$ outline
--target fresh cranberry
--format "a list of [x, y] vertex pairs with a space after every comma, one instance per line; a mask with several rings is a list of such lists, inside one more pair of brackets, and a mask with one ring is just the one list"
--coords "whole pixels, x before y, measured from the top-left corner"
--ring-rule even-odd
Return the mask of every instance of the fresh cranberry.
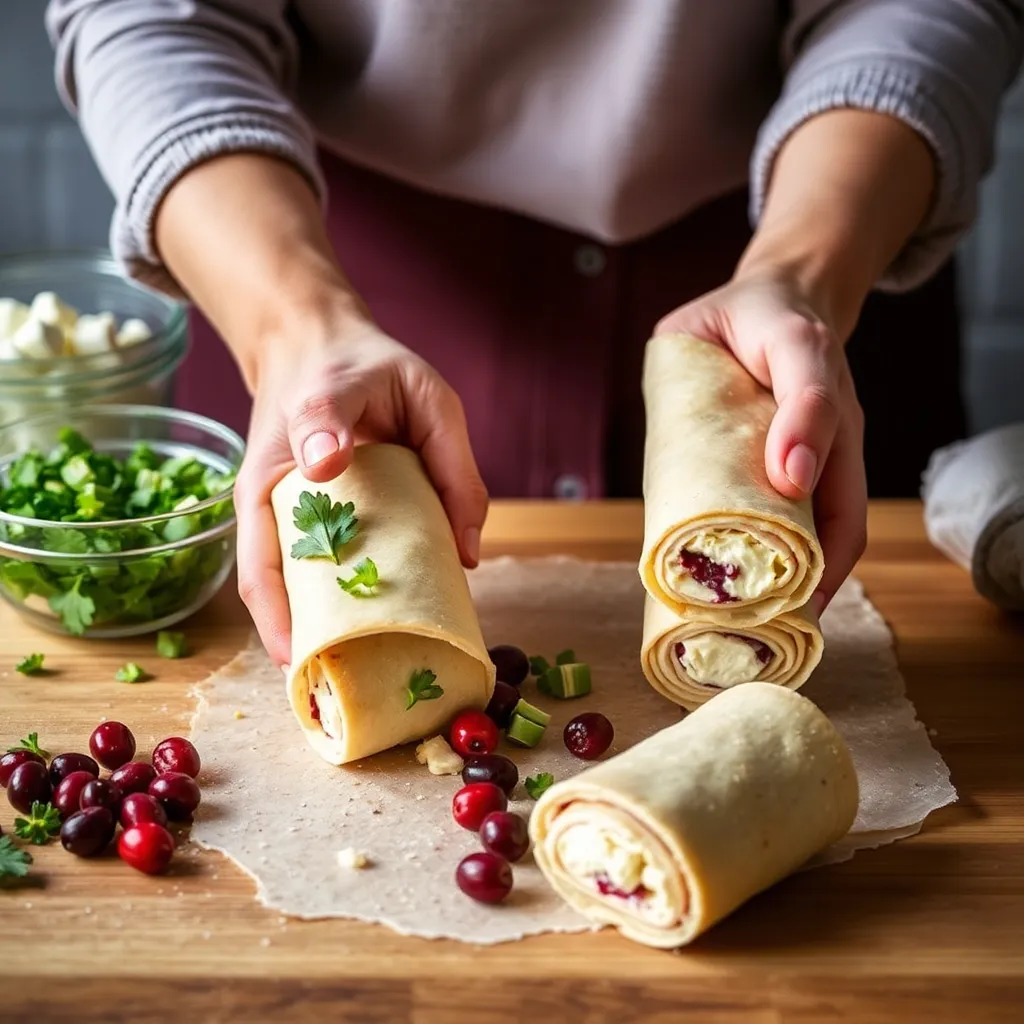
[[83, 788], [80, 797], [80, 806], [83, 810], [92, 807], [104, 807], [108, 809], [116, 820], [119, 816], [123, 795], [118, 786], [106, 779], [95, 779], [86, 784]]
[[464, 828], [473, 831], [478, 831], [484, 818], [493, 811], [505, 811], [507, 807], [507, 799], [504, 792], [497, 786], [491, 783], [471, 783], [458, 790], [453, 798], [452, 810], [455, 821]]
[[45, 764], [29, 760], [16, 767], [10, 777], [7, 788], [7, 794], [10, 804], [17, 810], [27, 814], [31, 812], [32, 804], [36, 802], [45, 803], [51, 801], [52, 789]]
[[529, 847], [529, 837], [526, 821], [518, 815], [510, 812], [495, 811], [487, 815], [481, 824], [479, 832], [482, 844], [486, 850], [510, 862], [515, 862], [525, 855]]
[[107, 846], [113, 837], [115, 829], [115, 820], [108, 808], [92, 807], [75, 813], [64, 821], [60, 833], [61, 842], [65, 849], [78, 857], [90, 857], [101, 853]]
[[575, 756], [584, 760], [594, 760], [600, 757], [611, 745], [614, 735], [614, 730], [610, 721], [602, 714], [595, 712], [587, 712], [574, 718], [564, 727], [563, 738], [566, 748]]
[[479, 903], [494, 904], [501, 902], [511, 890], [513, 885], [512, 869], [506, 861], [491, 853], [479, 852], [468, 855], [460, 862], [456, 870], [456, 882], [461, 891]]
[[93, 775], [86, 771], [74, 771], [64, 776], [54, 791], [53, 804], [63, 817], [67, 817], [77, 812], [81, 807], [81, 795], [84, 788], [88, 783], [96, 781]]
[[113, 771], [110, 777], [110, 781], [118, 786], [123, 795], [135, 793], [147, 793], [150, 784], [156, 776], [156, 771], [150, 764], [139, 761], [130, 761]]
[[134, 792], [124, 797], [120, 811], [120, 823], [124, 829], [145, 822], [153, 822], [162, 826], [167, 827], [168, 818], [161, 804], [152, 796], [147, 793]]
[[121, 859], [134, 868], [146, 874], [158, 874], [166, 869], [174, 855], [175, 843], [170, 831], [151, 820], [130, 826], [123, 831], [118, 841], [118, 853]]
[[500, 736], [497, 725], [485, 713], [475, 710], [468, 710], [457, 715], [452, 724], [450, 731], [450, 742], [453, 749], [463, 757], [491, 753], [496, 749]]
[[498, 680], [514, 687], [518, 687], [528, 677], [530, 669], [529, 661], [525, 653], [520, 649], [511, 645], [498, 645], [489, 649], [488, 653], [496, 669], [496, 676]]
[[132, 759], [136, 749], [136, 741], [128, 727], [117, 721], [102, 722], [95, 728], [90, 736], [89, 745], [91, 753], [102, 766], [111, 770], [118, 768]]
[[15, 769], [26, 762], [33, 762], [45, 766], [47, 761], [39, 755], [26, 749], [18, 749], [4, 754], [0, 759], [0, 787], [6, 788]]
[[160, 742], [153, 751], [152, 762], [158, 774], [177, 773], [185, 774], [193, 778], [197, 777], [201, 768], [201, 761], [195, 746], [187, 739], [180, 737], [171, 737]]
[[94, 778], [99, 776], [99, 767], [94, 759], [85, 754], [77, 753], [63, 753], [55, 756], [51, 761], [49, 771], [51, 784], [55, 789], [62, 779], [73, 772], [82, 771], [88, 772]]
[[463, 783], [493, 783], [503, 790], [510, 797], [519, 779], [518, 770], [514, 762], [503, 755], [494, 753], [474, 756], [466, 759], [462, 772]]
[[512, 685], [499, 681], [495, 685], [492, 696], [487, 706], [485, 713], [500, 729], [508, 726], [512, 713], [520, 698], [519, 691]]
[[714, 561], [704, 554], [684, 550], [680, 553], [680, 563], [683, 569], [688, 572], [695, 581], [711, 590], [715, 595], [715, 603], [725, 603], [739, 600], [733, 595], [729, 594], [724, 585], [727, 579], [736, 579], [741, 573], [740, 567], [730, 564], [722, 564]]
[[150, 785], [148, 792], [161, 804], [169, 820], [190, 823], [192, 819], [192, 812], [198, 807], [201, 797], [200, 790], [194, 779], [183, 773], [168, 773], [159, 775]]

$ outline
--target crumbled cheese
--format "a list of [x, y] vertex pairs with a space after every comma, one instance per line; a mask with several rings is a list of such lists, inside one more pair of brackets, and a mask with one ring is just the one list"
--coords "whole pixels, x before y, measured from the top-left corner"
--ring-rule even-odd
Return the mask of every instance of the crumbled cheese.
[[245, 718], [245, 714], [240, 710], [235, 710], [233, 713], [235, 719], [240, 720]]
[[152, 336], [152, 332], [146, 322], [137, 318], [129, 318], [123, 322], [116, 336], [116, 343], [118, 347], [123, 348], [148, 340]]
[[20, 356], [30, 359], [49, 359], [62, 355], [64, 344], [64, 336], [59, 327], [31, 316], [15, 331], [10, 340], [13, 348]]
[[22, 324], [28, 319], [30, 311], [28, 306], [12, 298], [0, 298], [0, 340], [8, 340]]
[[463, 758], [453, 751], [443, 736], [437, 735], [420, 743], [416, 748], [415, 755], [418, 762], [427, 766], [431, 774], [438, 775], [448, 775], [457, 774], [462, 771], [464, 764]]
[[367, 854], [350, 847], [340, 851], [337, 854], [337, 860], [340, 867], [349, 870], [359, 870], [367, 868], [371, 865], [371, 861]]
[[95, 315], [86, 314], [79, 317], [73, 328], [71, 345], [73, 355], [87, 356], [111, 351], [115, 345], [116, 322], [113, 313], [106, 312]]

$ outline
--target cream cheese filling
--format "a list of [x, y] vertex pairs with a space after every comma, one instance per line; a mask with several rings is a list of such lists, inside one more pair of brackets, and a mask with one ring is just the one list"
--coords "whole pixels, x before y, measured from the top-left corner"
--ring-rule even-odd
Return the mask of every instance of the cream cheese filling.
[[322, 730], [328, 737], [338, 740], [343, 736], [344, 728], [339, 704], [323, 671], [319, 657], [314, 657], [309, 662], [306, 672], [308, 688], [310, 717], [317, 722]]
[[725, 688], [756, 680], [764, 667], [754, 647], [743, 639], [715, 632], [707, 632], [687, 638], [683, 645], [683, 654], [679, 660], [682, 667], [692, 680], [699, 684]]
[[[704, 601], [754, 600], [772, 591], [785, 576], [787, 568], [783, 554], [743, 531], [725, 529], [699, 531], [669, 564], [669, 577], [674, 587], [680, 594]], [[714, 564], [711, 568], [717, 579], [712, 585], [698, 581], [682, 561], [686, 552], [703, 557]]]

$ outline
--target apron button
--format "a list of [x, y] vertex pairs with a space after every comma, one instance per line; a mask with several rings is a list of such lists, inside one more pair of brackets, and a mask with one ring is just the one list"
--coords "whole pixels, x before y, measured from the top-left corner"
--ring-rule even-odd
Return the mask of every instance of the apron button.
[[579, 246], [574, 253], [573, 260], [576, 272], [588, 277], [595, 277], [601, 274], [605, 268], [607, 260], [605, 254], [601, 248], [595, 245], [589, 244]]

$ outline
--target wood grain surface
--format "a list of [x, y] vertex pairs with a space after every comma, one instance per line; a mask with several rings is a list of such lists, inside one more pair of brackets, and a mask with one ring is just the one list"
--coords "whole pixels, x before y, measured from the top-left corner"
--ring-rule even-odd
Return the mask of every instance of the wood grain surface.
[[[961, 800], [931, 817], [920, 835], [838, 866], [793, 877], [752, 901], [681, 954], [647, 950], [609, 933], [541, 937], [489, 948], [400, 937], [384, 928], [343, 921], [296, 922], [257, 905], [252, 882], [217, 853], [185, 850], [165, 877], [142, 877], [111, 856], [79, 861], [54, 844], [36, 850], [35, 886], [0, 891], [0, 1021], [323, 1021], [450, 1024], [553, 1020], [677, 1022], [957, 1021], [961, 1024], [1024, 1021], [1024, 625], [976, 597], [966, 574], [937, 555], [924, 538], [919, 505], [893, 502], [871, 508], [869, 549], [856, 572], [893, 629], [910, 696], [951, 769]], [[194, 654], [177, 662], [158, 660], [151, 639], [111, 642], [69, 640], [33, 631], [8, 608], [0, 609], [0, 743], [37, 730], [51, 752], [82, 748], [98, 720], [114, 716], [133, 727], [143, 754], [161, 737], [186, 731], [193, 708], [190, 687], [234, 655], [250, 629], [235, 595], [227, 590], [185, 626]], [[485, 533], [485, 554], [569, 553], [596, 559], [637, 558], [643, 521], [638, 503], [572, 505], [498, 503]], [[34, 650], [44, 651], [54, 674], [28, 679], [12, 671], [17, 659]], [[117, 666], [136, 659], [157, 678], [132, 687], [113, 680]], [[15, 815], [3, 799], [0, 824], [7, 832]]]

